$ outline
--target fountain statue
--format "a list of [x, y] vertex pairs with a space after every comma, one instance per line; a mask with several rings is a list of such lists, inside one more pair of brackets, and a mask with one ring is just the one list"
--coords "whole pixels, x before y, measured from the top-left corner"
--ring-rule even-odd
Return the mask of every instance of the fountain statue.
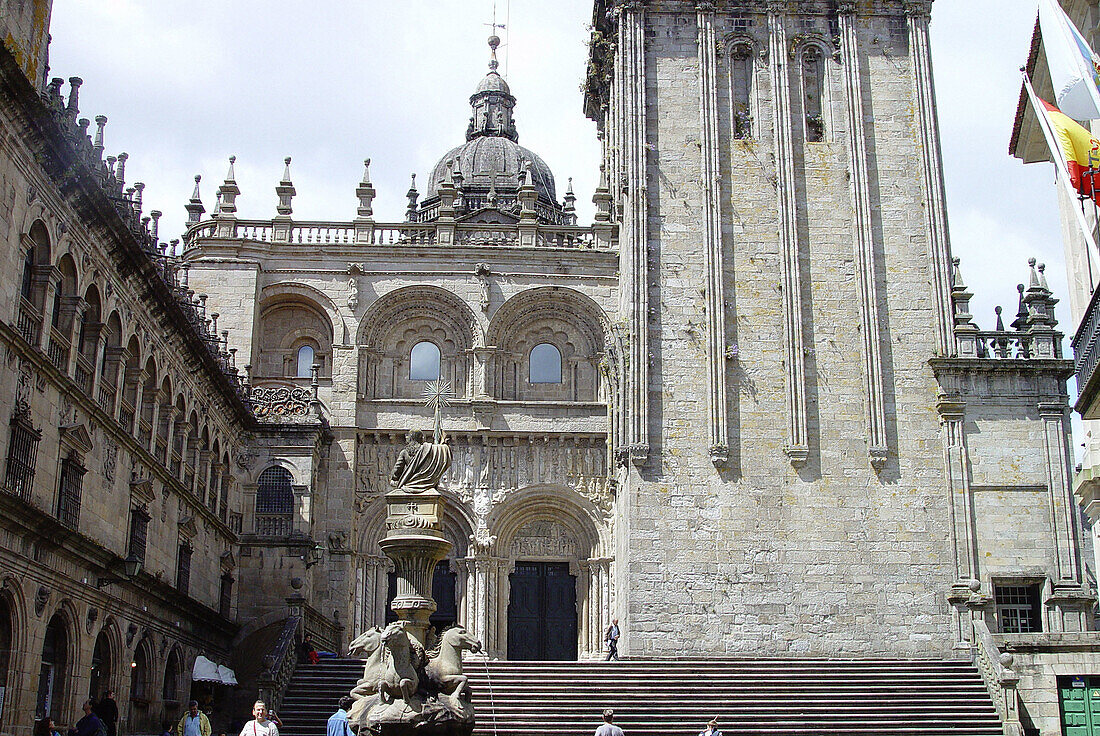
[[428, 620], [436, 605], [430, 594], [435, 565], [447, 556], [452, 546], [442, 535], [442, 522], [445, 500], [437, 485], [451, 463], [451, 448], [442, 426], [441, 411], [452, 395], [448, 381], [431, 381], [425, 392], [428, 407], [434, 409], [435, 425], [431, 443], [417, 429], [409, 432], [405, 449], [400, 453], [391, 477], [392, 490], [386, 494], [386, 534], [379, 545], [395, 566], [397, 590], [391, 607], [399, 619], [383, 628], [375, 627], [359, 635], [349, 647], [349, 655], [365, 657], [363, 676], [350, 693], [355, 700], [348, 719], [361, 735], [368, 731], [377, 736], [469, 736], [474, 726], [474, 715], [462, 666], [462, 651], [481, 651], [481, 644], [461, 626], [452, 627], [435, 637]]

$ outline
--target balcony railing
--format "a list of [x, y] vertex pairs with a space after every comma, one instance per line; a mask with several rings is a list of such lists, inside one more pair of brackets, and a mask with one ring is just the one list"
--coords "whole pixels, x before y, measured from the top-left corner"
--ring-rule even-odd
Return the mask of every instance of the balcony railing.
[[257, 514], [255, 517], [255, 533], [260, 536], [275, 537], [283, 537], [290, 536], [293, 530], [293, 516], [286, 514]]
[[70, 345], [68, 339], [63, 336], [56, 328], [51, 328], [49, 346], [48, 344], [47, 354], [50, 361], [57, 369], [63, 372], [67, 371]]
[[74, 379], [78, 386], [87, 394], [91, 389], [93, 370], [91, 365], [87, 358], [78, 354], [74, 374]]
[[113, 413], [116, 394], [114, 387], [106, 384], [99, 388], [98, 403], [101, 409], [109, 414]]
[[1076, 407], [1083, 417], [1090, 419], [1100, 417], [1100, 407], [1093, 407], [1100, 387], [1100, 379], [1097, 375], [1097, 366], [1100, 362], [1100, 288], [1093, 294], [1087, 309], [1071, 342], [1074, 354], [1074, 368], [1079, 396]]
[[134, 431], [134, 426], [135, 410], [132, 404], [123, 398], [120, 403], [120, 407], [119, 422], [125, 431], [129, 433]]
[[[186, 247], [196, 246], [200, 241], [217, 238], [273, 242], [278, 233], [281, 242], [316, 245], [395, 245], [428, 246], [443, 243], [438, 233], [440, 228], [454, 229], [454, 246], [475, 246], [520, 247], [519, 226], [514, 224], [436, 222], [372, 223], [366, 226], [351, 222], [296, 222], [278, 229], [274, 221], [242, 220], [223, 222], [211, 220], [192, 226], [185, 238]], [[534, 247], [611, 250], [615, 242], [598, 237], [596, 228], [564, 224], [540, 224], [536, 226]]]
[[35, 307], [22, 297], [19, 311], [17, 328], [20, 334], [26, 342], [32, 345], [37, 345], [41, 327], [42, 319]]

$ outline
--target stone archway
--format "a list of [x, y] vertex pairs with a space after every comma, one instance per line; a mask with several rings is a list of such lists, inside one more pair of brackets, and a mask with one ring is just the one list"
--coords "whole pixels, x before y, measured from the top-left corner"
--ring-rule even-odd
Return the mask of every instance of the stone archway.
[[[575, 600], [575, 629], [569, 629], [569, 635], [574, 637], [576, 659], [598, 658], [601, 653], [603, 628], [610, 615], [612, 600], [611, 575], [611, 529], [609, 521], [591, 502], [570, 489], [556, 486], [541, 486], [521, 489], [511, 494], [489, 515], [489, 525], [494, 535], [491, 548], [480, 550], [474, 564], [485, 569], [486, 586], [485, 595], [494, 604], [487, 607], [484, 619], [474, 624], [484, 626], [490, 655], [503, 657], [520, 652], [514, 646], [517, 640], [510, 627], [524, 624], [517, 616], [520, 595], [529, 595], [533, 586], [543, 586], [543, 594]], [[543, 615], [547, 620], [532, 622], [536, 626], [568, 626], [568, 621], [562, 610], [541, 606], [534, 609], [534, 616]]]

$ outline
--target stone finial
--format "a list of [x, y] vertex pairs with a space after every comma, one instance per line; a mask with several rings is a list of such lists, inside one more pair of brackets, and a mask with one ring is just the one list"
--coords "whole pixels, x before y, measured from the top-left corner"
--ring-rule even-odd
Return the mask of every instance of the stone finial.
[[1045, 274], [1045, 263], [1039, 263], [1037, 267], [1038, 272], [1039, 276], [1040, 287], [1050, 292], [1049, 286]]
[[365, 220], [371, 218], [373, 214], [372, 203], [376, 192], [371, 183], [369, 170], [371, 158], [364, 159], [364, 170], [362, 179], [359, 185], [356, 189], [356, 195], [359, 200], [359, 205], [357, 209], [358, 218]]
[[995, 307], [996, 322], [995, 323], [995, 330], [1001, 332], [1005, 331], [1002, 316], [1002, 307], [999, 305]]
[[1016, 286], [1018, 293], [1018, 309], [1015, 318], [1011, 324], [1014, 329], [1021, 330], [1026, 326], [1029, 312], [1025, 300], [1025, 287], [1022, 283]]
[[240, 190], [235, 181], [235, 166], [236, 156], [229, 156], [229, 168], [225, 180], [218, 190], [219, 198], [219, 205], [217, 209], [217, 216], [224, 218], [234, 219], [237, 209], [235, 203], [236, 196], [240, 195]]
[[108, 120], [107, 116], [99, 115], [95, 117], [97, 128], [93, 145], [97, 159], [101, 158], [104, 150], [104, 140], [105, 126]]
[[410, 187], [406, 195], [408, 199], [408, 204], [406, 214], [406, 221], [412, 222], [416, 213], [417, 201], [419, 194], [415, 182], [416, 175], [414, 172], [411, 176]]
[[77, 117], [79, 109], [79, 90], [83, 82], [81, 78], [73, 76], [69, 78], [70, 90], [66, 108], [66, 112], [69, 117], [73, 119]]
[[563, 210], [570, 213], [575, 212], [575, 205], [576, 197], [573, 190], [573, 180], [570, 176], [567, 181], [567, 189], [563, 199]]
[[51, 79], [47, 87], [47, 95], [50, 105], [55, 109], [62, 109], [64, 105], [61, 89], [64, 83], [63, 78], [57, 77]]
[[283, 175], [276, 189], [276, 193], [278, 198], [277, 211], [279, 217], [289, 217], [292, 213], [292, 199], [296, 193], [296, 189], [293, 185], [291, 178], [290, 169], [291, 157], [285, 157], [284, 162], [285, 166]]
[[1028, 259], [1028, 263], [1030, 271], [1028, 288], [1039, 288], [1040, 283], [1038, 275], [1036, 271], [1036, 259], [1032, 257]]
[[158, 210], [151, 210], [149, 214], [152, 221], [151, 236], [155, 243], [158, 239], [159, 235], [159, 220], [162, 216], [162, 212]]
[[188, 213], [188, 224], [197, 223], [201, 221], [201, 216], [206, 211], [201, 199], [200, 190], [201, 175], [196, 174], [194, 178], [195, 185], [189, 202], [185, 205], [185, 209]]
[[91, 122], [88, 118], [80, 118], [77, 123], [78, 127], [80, 130], [80, 139], [82, 143], [86, 140], [90, 145], [92, 142], [88, 132]]
[[128, 155], [126, 152], [121, 152], [117, 158], [117, 165], [115, 173], [116, 182], [117, 182], [120, 194], [125, 190], [125, 168]]
[[107, 156], [106, 160], [108, 172], [111, 177], [115, 177], [115, 165], [118, 157], [112, 156]]
[[134, 193], [132, 201], [135, 214], [140, 217], [142, 212], [143, 200], [143, 192], [146, 185], [142, 182], [135, 182], [134, 187]]

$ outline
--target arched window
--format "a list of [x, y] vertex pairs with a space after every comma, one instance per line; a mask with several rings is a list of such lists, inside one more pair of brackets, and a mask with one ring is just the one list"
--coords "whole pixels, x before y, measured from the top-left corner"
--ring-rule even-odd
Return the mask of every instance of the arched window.
[[752, 137], [752, 124], [751, 101], [753, 74], [753, 66], [752, 47], [747, 43], [740, 43], [733, 47], [730, 59], [731, 70], [730, 77], [734, 135], [735, 139], [747, 139]]
[[433, 343], [427, 341], [423, 341], [416, 344], [412, 349], [410, 355], [410, 380], [438, 380], [440, 376], [441, 353], [438, 347]]
[[172, 703], [178, 703], [180, 699], [179, 694], [179, 687], [181, 664], [177, 650], [173, 649], [169, 656], [165, 671], [162, 692], [162, 699], [167, 702]]
[[134, 659], [131, 664], [131, 700], [142, 702], [149, 702], [151, 694], [149, 688], [151, 669], [151, 646], [147, 639], [143, 639], [135, 651]]
[[113, 662], [109, 638], [106, 631], [100, 631], [96, 639], [93, 651], [89, 681], [89, 698], [98, 700], [103, 697], [107, 690], [111, 689], [110, 684], [112, 676], [112, 666]]
[[296, 376], [299, 378], [310, 378], [312, 374], [312, 367], [315, 361], [314, 358], [315, 354], [313, 346], [308, 345], [302, 345], [297, 352], [297, 367]]
[[816, 46], [808, 46], [802, 54], [802, 67], [806, 138], [807, 142], [822, 142], [825, 138], [825, 123], [823, 113], [824, 75], [824, 60], [820, 49]]
[[560, 352], [553, 344], [544, 343], [536, 346], [531, 350], [529, 364], [529, 383], [562, 383], [562, 361]]
[[68, 639], [64, 621], [60, 615], [56, 614], [51, 619], [46, 629], [42, 647], [36, 713], [36, 720], [48, 715], [61, 721], [62, 702], [67, 685], [66, 677], [68, 658]]
[[258, 480], [256, 503], [255, 529], [257, 534], [267, 536], [288, 536], [292, 530], [292, 518], [294, 507], [294, 502], [291, 473], [286, 469], [276, 466], [263, 471]]

